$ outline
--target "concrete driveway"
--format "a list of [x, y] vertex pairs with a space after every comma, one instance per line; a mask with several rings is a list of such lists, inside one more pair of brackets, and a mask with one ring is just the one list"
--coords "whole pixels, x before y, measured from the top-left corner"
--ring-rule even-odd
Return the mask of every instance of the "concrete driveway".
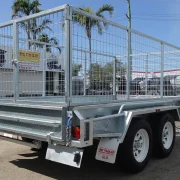
[[180, 180], [180, 139], [177, 139], [176, 142], [175, 147], [170, 157], [161, 160], [152, 158], [149, 163], [146, 169], [142, 172], [138, 174], [134, 175], [126, 174], [122, 172], [116, 167], [109, 164], [102, 163], [94, 160], [94, 159], [90, 152], [86, 152], [81, 169], [77, 169], [48, 161], [44, 159], [45, 152], [38, 152], [27, 147], [22, 146], [3, 141], [0, 141], [0, 180], [49, 180], [53, 179], [64, 180]]

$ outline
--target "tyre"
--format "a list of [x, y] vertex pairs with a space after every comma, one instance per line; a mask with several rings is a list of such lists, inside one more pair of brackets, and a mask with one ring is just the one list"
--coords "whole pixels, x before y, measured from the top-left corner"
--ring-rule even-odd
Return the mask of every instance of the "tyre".
[[29, 138], [23, 137], [21, 137], [23, 141], [30, 143], [34, 142], [32, 141], [34, 140]]
[[163, 158], [169, 156], [169, 155], [172, 151], [174, 146], [175, 140], [175, 124], [173, 116], [170, 114], [166, 114], [162, 116], [161, 116], [160, 120], [155, 123], [155, 125], [153, 128], [153, 141], [154, 139], [153, 153], [156, 157]]
[[[43, 142], [42, 140], [41, 144], [41, 148], [40, 149], [32, 148], [38, 150], [36, 151], [46, 150], [48, 146], [48, 143], [47, 142]], [[21, 137], [23, 141], [24, 141], [28, 143], [33, 143], [31, 144], [35, 143], [35, 140], [33, 139], [22, 137]]]
[[127, 134], [123, 143], [119, 147], [118, 153], [117, 160], [120, 164], [122, 169], [127, 172], [133, 173], [137, 173], [143, 170], [146, 166], [149, 160], [151, 154], [152, 148], [152, 133], [150, 125], [144, 120], [135, 119], [130, 126]]

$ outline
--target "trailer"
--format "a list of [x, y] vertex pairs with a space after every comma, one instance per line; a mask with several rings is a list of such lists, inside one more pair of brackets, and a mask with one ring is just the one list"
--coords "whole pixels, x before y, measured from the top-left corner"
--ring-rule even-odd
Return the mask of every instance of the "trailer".
[[[169, 72], [180, 67], [180, 48], [168, 43], [113, 22], [96, 16], [67, 5], [58, 7], [25, 17], [20, 18], [0, 25], [0, 127], [1, 139], [26, 145], [35, 148], [41, 148], [48, 144], [45, 159], [75, 167], [80, 169], [84, 149], [93, 145], [95, 140], [99, 142], [95, 156], [97, 160], [123, 167], [127, 171], [134, 173], [142, 171], [146, 166], [152, 154], [161, 158], [169, 156], [173, 149], [176, 135], [175, 124], [180, 118], [180, 96], [175, 93], [167, 93], [174, 91], [174, 87], [170, 89], [165, 80], [165, 72]], [[158, 71], [158, 93], [142, 93], [137, 93], [138, 86], [131, 83], [133, 79], [133, 72], [144, 72], [136, 73], [136, 77], [144, 80], [143, 86], [145, 92], [153, 85], [147, 83], [150, 76]], [[48, 19], [50, 21], [49, 28], [44, 28], [42, 33], [45, 38], [40, 40], [36, 28]], [[54, 43], [46, 39], [56, 39], [58, 43]], [[36, 27], [27, 25], [36, 23]], [[91, 22], [95, 22], [96, 26], [92, 26]], [[87, 36], [87, 30], [92, 36]], [[173, 74], [179, 76], [179, 71]], [[120, 94], [117, 89], [121, 90]]]

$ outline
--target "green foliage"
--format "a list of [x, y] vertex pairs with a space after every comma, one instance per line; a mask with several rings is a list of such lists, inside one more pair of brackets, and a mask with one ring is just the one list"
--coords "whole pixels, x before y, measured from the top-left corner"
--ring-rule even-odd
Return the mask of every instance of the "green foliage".
[[36, 40], [38, 35], [42, 33], [44, 29], [45, 30], [49, 29], [47, 30], [52, 31], [52, 29], [48, 26], [53, 23], [52, 22], [52, 21], [48, 19], [41, 20], [43, 21], [39, 24], [37, 23], [36, 19], [32, 19], [30, 27], [31, 27], [31, 31], [33, 36], [33, 39]]
[[82, 65], [80, 64], [73, 64], [72, 69], [72, 76], [78, 76], [78, 74], [80, 71], [82, 67]]
[[[43, 42], [57, 46], [58, 44], [58, 40], [55, 38], [49, 38], [49, 37], [46, 33], [42, 33], [41, 36], [40, 34], [37, 40], [41, 42]], [[51, 52], [51, 46], [46, 45], [46, 50], [47, 52]], [[43, 48], [43, 45], [42, 44], [38, 44], [38, 48], [39, 47]], [[62, 50], [58, 47], [55, 47], [59, 50], [60, 53], [61, 51]]]
[[[99, 34], [102, 34], [103, 32], [103, 27], [107, 27], [107, 24], [100, 21], [92, 18], [92, 19], [87, 16], [81, 14], [75, 13], [77, 14], [73, 14], [73, 21], [77, 22], [78, 23], [84, 27], [86, 32], [87, 37], [90, 39], [91, 39], [91, 33], [92, 27], [97, 27], [98, 29]], [[79, 8], [79, 10], [98, 16], [104, 19], [105, 19], [105, 16], [103, 14], [104, 12], [108, 12], [111, 17], [114, 11], [114, 8], [110, 5], [103, 5], [103, 6], [99, 8], [97, 12], [94, 12], [91, 7], [81, 8]]]
[[34, 1], [26, 0], [15, 0], [12, 7], [12, 18], [25, 16], [29, 16], [29, 15], [37, 13], [41, 11], [40, 8], [41, 4], [40, 4], [39, 0], [32, 0]]
[[[43, 19], [42, 22], [39, 23], [35, 17], [34, 19], [28, 20], [20, 23], [20, 27], [24, 29], [25, 30], [27, 34], [27, 38], [30, 39], [37, 40], [37, 38], [40, 42], [44, 42], [49, 43], [53, 45], [58, 45], [58, 42], [56, 38], [49, 38], [47, 34], [43, 33], [43, 31], [48, 29], [48, 30], [52, 31], [49, 25], [52, 24], [52, 21], [48, 19]], [[17, 18], [25, 16], [29, 16], [29, 15], [41, 12], [40, 5], [41, 7], [39, 0], [15, 0], [12, 7], [12, 19]], [[40, 44], [30, 42], [28, 44], [30, 50], [31, 46], [35, 47], [34, 48], [38, 47], [42, 47], [42, 45]], [[47, 51], [50, 52], [51, 52], [51, 48], [49, 47], [47, 47]], [[59, 47], [59, 51], [61, 51]]]
[[[106, 79], [107, 80], [111, 80], [113, 78], [114, 66], [116, 66], [116, 75], [124, 76], [123, 75], [125, 74], [126, 70], [125, 66], [120, 60], [117, 60], [109, 62], [104, 65], [98, 64], [99, 63], [93, 64], [92, 65], [93, 79], [96, 81], [102, 81]], [[117, 64], [114, 64], [115, 63]]]
[[110, 90], [113, 80], [113, 75], [115, 63], [116, 63], [116, 75], [121, 75], [119, 76], [123, 77], [126, 71], [125, 65], [120, 61], [119, 60], [115, 60], [107, 63], [105, 65], [99, 64], [98, 63], [92, 64], [92, 70], [93, 74], [91, 84], [91, 88], [95, 90], [99, 89], [100, 90]]
[[[92, 29], [93, 27], [97, 27], [98, 31], [99, 34], [103, 34], [103, 28], [107, 28], [107, 24], [102, 21], [95, 19], [96, 18], [91, 18], [85, 15], [79, 13], [75, 13], [74, 15], [73, 13], [73, 21], [79, 24], [83, 27], [84, 27], [85, 31], [89, 41], [89, 57], [90, 69], [89, 73], [90, 83], [92, 80], [92, 56], [91, 52], [92, 48], [91, 40], [92, 36]], [[95, 15], [104, 19], [105, 19], [105, 17], [103, 13], [108, 12], [111, 17], [114, 11], [114, 8], [110, 5], [103, 5], [103, 6], [99, 8], [97, 12], [94, 12], [91, 7], [81, 8], [78, 9], [80, 10], [90, 14]]]

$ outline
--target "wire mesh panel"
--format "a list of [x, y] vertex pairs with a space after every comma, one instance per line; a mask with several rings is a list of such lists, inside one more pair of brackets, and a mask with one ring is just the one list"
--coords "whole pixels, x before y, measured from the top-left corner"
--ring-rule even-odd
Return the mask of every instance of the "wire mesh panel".
[[166, 45], [164, 45], [164, 63], [163, 68], [164, 66], [163, 75], [163, 79], [164, 77], [163, 83], [164, 81], [163, 88], [163, 95], [166, 96], [176, 96], [180, 95], [180, 60], [179, 62], [180, 56], [180, 51], [173, 47]]
[[144, 36], [140, 34], [137, 34], [132, 32], [131, 34], [130, 49], [130, 80], [129, 87], [130, 85], [130, 98], [147, 98], [160, 97], [161, 93], [160, 85], [161, 80], [160, 77], [162, 76], [157, 77], [157, 71], [158, 73], [159, 71], [161, 75], [161, 70], [162, 54], [161, 43]]
[[[41, 16], [36, 16], [28, 18], [18, 21], [18, 44], [19, 48], [18, 52], [19, 72], [19, 97], [53, 97], [55, 96], [64, 97], [65, 91], [64, 84], [65, 86], [65, 77], [64, 73], [65, 69], [64, 64], [64, 11], [60, 10], [59, 11], [48, 13]], [[64, 102], [64, 98], [62, 99]]]
[[[72, 39], [73, 43], [72, 56], [72, 94], [74, 103], [83, 103], [104, 102], [108, 102], [116, 100], [116, 94], [120, 92], [119, 84], [123, 84], [123, 80], [126, 76], [125, 72], [126, 72], [127, 52], [127, 31], [118, 27], [116, 24], [110, 23], [107, 22], [87, 14], [84, 14], [76, 9], [73, 13], [72, 26], [72, 31], [73, 35]], [[117, 58], [121, 55], [124, 58]], [[126, 97], [126, 92], [122, 92], [125, 93], [124, 98]]]
[[0, 98], [12, 98], [14, 93], [13, 88], [13, 67], [12, 63], [13, 53], [13, 35], [12, 37], [13, 31], [13, 26], [10, 22], [9, 25], [4, 26], [0, 26]]
[[[164, 44], [169, 44], [133, 30], [130, 30], [117, 24], [111, 22], [86, 13], [77, 9], [73, 9], [72, 22], [72, 39], [73, 43], [72, 50], [72, 99], [73, 103], [94, 103], [120, 101], [130, 99], [162, 98], [164, 96], [172, 96], [177, 95], [180, 91], [180, 77], [174, 73], [174, 69], [177, 69], [178, 63], [178, 53], [173, 53], [174, 50], [178, 51], [179, 48], [166, 45]], [[170, 72], [173, 72], [173, 76], [170, 77]]]
[[58, 102], [65, 102], [69, 105], [82, 104], [104, 103], [138, 99], [159, 98], [176, 96], [180, 95], [180, 77], [179, 62], [180, 48], [133, 30], [127, 28], [107, 20], [66, 5], [42, 12], [10, 22], [0, 26], [0, 98], [10, 98], [23, 100], [25, 99], [46, 100], [52, 100]]

